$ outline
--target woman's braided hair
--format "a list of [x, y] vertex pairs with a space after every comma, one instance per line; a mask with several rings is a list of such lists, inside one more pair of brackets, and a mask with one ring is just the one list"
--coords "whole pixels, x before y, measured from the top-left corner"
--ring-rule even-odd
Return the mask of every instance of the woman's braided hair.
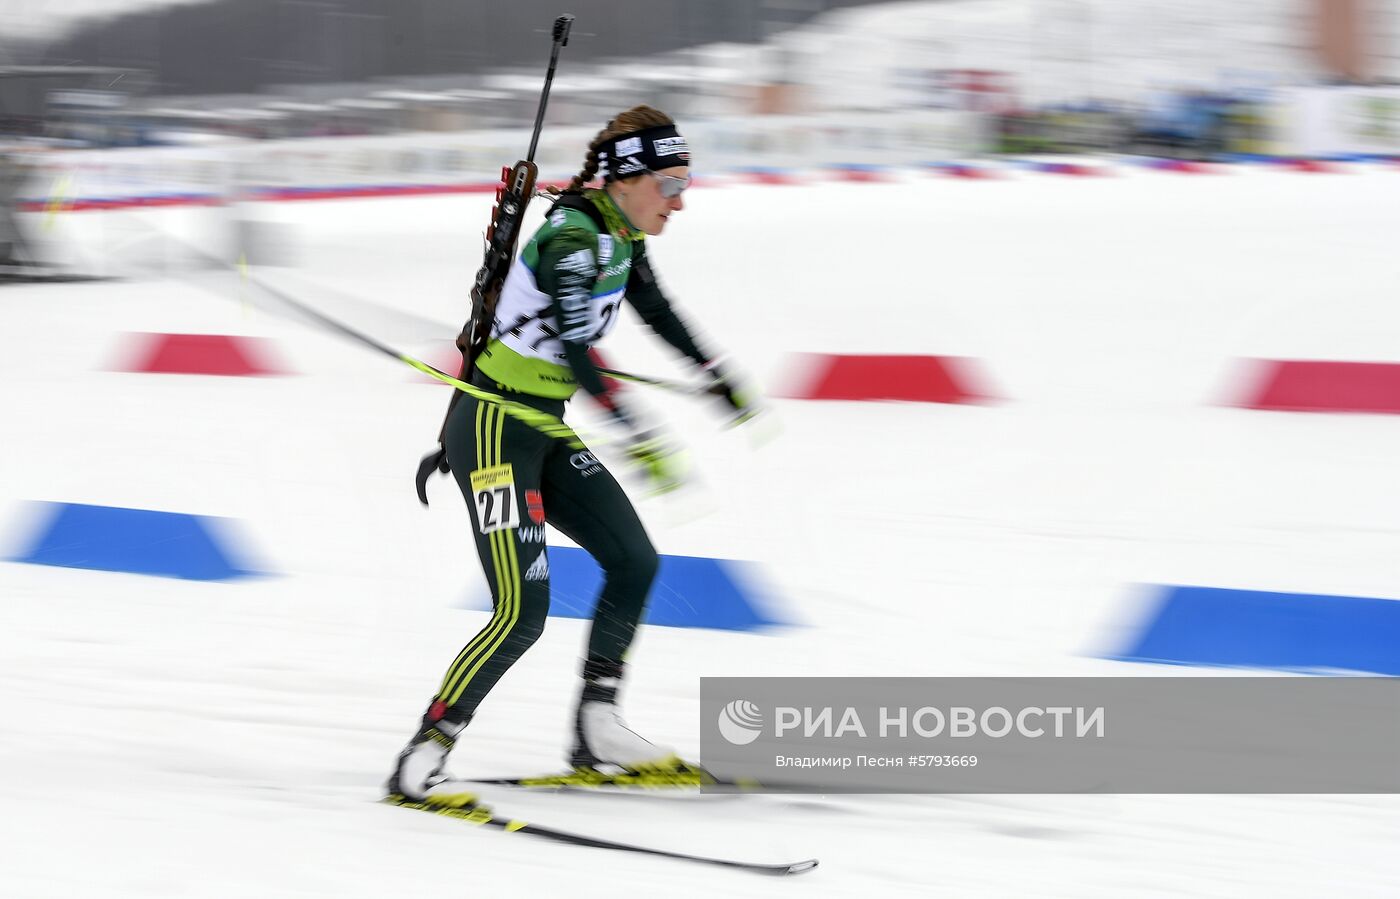
[[600, 166], [599, 153], [608, 141], [618, 137], [648, 128], [675, 124], [673, 119], [665, 113], [647, 105], [639, 105], [622, 112], [608, 123], [590, 142], [583, 168], [562, 191], [557, 187], [550, 187], [549, 192], [556, 195], [564, 191], [576, 192], [581, 190], [595, 178]]

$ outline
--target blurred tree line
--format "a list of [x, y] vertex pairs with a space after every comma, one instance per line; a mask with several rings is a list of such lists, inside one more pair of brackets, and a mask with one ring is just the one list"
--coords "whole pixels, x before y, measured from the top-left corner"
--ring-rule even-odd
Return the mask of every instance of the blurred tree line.
[[270, 84], [365, 81], [372, 78], [450, 74], [519, 65], [536, 66], [548, 60], [548, 32], [554, 17], [568, 11], [578, 16], [567, 54], [580, 61], [645, 55], [714, 42], [758, 42], [832, 8], [869, 4], [874, 0], [528, 0], [217, 0], [200, 4], [176, 6], [89, 21], [62, 36], [13, 48], [28, 64], [120, 66], [150, 70], [155, 76], [154, 92], [164, 94], [250, 93]]

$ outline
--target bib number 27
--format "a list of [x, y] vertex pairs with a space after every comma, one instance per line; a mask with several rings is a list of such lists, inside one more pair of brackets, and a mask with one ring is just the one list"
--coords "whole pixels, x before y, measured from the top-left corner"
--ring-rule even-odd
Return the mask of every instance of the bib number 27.
[[482, 534], [487, 534], [500, 530], [517, 527], [519, 523], [517, 495], [511, 464], [507, 463], [473, 471], [470, 477], [479, 529]]

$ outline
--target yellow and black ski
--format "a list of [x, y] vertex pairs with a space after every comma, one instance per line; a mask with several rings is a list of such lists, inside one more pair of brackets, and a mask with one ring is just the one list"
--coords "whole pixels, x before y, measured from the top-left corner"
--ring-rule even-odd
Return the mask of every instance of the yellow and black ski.
[[391, 794], [380, 801], [394, 806], [422, 811], [480, 826], [491, 827], [510, 833], [530, 834], [540, 838], [577, 846], [635, 853], [737, 869], [773, 876], [782, 876], [804, 873], [818, 867], [818, 860], [812, 859], [786, 864], [772, 864], [741, 861], [677, 852], [572, 833], [498, 815], [466, 794], [454, 798], [458, 801], [452, 805], [427, 804], [410, 800], [401, 795]]
[[760, 789], [761, 785], [756, 781], [745, 779], [733, 780], [718, 778], [700, 766], [680, 762], [673, 766], [669, 765], [639, 770], [607, 772], [590, 767], [580, 766], [564, 772], [532, 776], [488, 778], [474, 778], [471, 782], [486, 785], [500, 785], [545, 790], [562, 790], [566, 789], [612, 791], [639, 791], [696, 790], [707, 787], [718, 788], [726, 792]]

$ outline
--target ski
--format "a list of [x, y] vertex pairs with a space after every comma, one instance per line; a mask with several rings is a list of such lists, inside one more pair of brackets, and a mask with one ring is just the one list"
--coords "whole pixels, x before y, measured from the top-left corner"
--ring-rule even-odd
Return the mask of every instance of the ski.
[[762, 788], [760, 783], [750, 779], [729, 780], [716, 777], [701, 767], [683, 763], [679, 767], [650, 770], [607, 772], [588, 767], [580, 766], [568, 771], [543, 775], [471, 779], [473, 783], [540, 789], [677, 790], [716, 786], [726, 791], [755, 790]]
[[669, 851], [640, 845], [577, 834], [497, 815], [488, 807], [469, 801], [458, 807], [427, 804], [410, 800], [401, 795], [391, 794], [380, 801], [398, 807], [422, 811], [462, 821], [477, 826], [492, 827], [508, 833], [531, 834], [540, 838], [576, 846], [627, 852], [674, 859], [749, 871], [770, 876], [782, 876], [804, 873], [817, 867], [818, 860], [812, 859], [786, 864], [756, 863]]

